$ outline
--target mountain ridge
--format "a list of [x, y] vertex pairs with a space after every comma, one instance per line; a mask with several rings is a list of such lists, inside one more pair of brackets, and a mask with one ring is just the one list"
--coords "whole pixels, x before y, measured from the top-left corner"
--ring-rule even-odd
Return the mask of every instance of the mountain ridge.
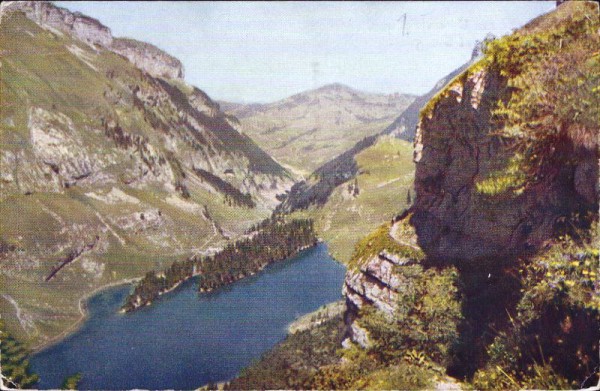
[[397, 93], [391, 94], [366, 93], [340, 83], [334, 83], [298, 93], [271, 103], [263, 103], [241, 104], [229, 102], [219, 102], [225, 112], [237, 118], [240, 122], [242, 131], [250, 136], [276, 159], [286, 165], [302, 171], [306, 174], [351, 146], [362, 138], [376, 133], [387, 126], [415, 99], [414, 95]]
[[95, 45], [115, 52], [127, 58], [137, 67], [154, 76], [171, 78], [184, 79], [184, 71], [182, 63], [177, 59], [154, 45], [129, 38], [115, 38], [109, 28], [96, 19], [78, 12], [72, 12], [65, 8], [58, 7], [48, 1], [8, 1], [2, 4], [0, 11], [3, 14], [18, 10], [24, 12], [27, 17], [39, 25], [52, 31], [66, 33], [91, 46]]
[[79, 299], [95, 289], [142, 276], [149, 270], [164, 268], [172, 262], [193, 255], [211, 253], [271, 214], [279, 195], [292, 185], [292, 175], [236, 128], [235, 119], [221, 111], [218, 104], [203, 91], [186, 83], [178, 60], [150, 45], [112, 37], [109, 29], [96, 20], [47, 3], [2, 3], [0, 31], [2, 105], [0, 109], [0, 259], [4, 265], [0, 270], [4, 296], [0, 297], [0, 312], [11, 319], [15, 307], [26, 322], [8, 322], [7, 327], [12, 334], [34, 346], [43, 346], [80, 319]]

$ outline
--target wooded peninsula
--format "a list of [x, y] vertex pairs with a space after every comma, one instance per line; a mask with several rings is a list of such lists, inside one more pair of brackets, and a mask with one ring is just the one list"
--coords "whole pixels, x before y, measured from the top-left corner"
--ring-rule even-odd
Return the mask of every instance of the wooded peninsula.
[[250, 234], [246, 237], [228, 245], [221, 251], [211, 256], [194, 256], [184, 261], [174, 263], [168, 268], [160, 272], [152, 271], [148, 272], [127, 298], [121, 309], [124, 312], [130, 312], [136, 309], [150, 304], [161, 295], [174, 289], [186, 280], [195, 276], [199, 276], [199, 292], [208, 292], [256, 273], [272, 263], [284, 260], [297, 254], [302, 250], [315, 245], [317, 241], [313, 228], [313, 221], [308, 219], [297, 219], [286, 221], [279, 219], [273, 219], [261, 224], [261, 229]]

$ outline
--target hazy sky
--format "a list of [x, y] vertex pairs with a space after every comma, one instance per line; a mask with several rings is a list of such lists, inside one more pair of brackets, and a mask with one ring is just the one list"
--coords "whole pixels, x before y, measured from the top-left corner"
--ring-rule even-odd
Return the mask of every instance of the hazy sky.
[[92, 16], [111, 28], [114, 36], [124, 36], [152, 43], [181, 60], [185, 67], [186, 81], [204, 90], [215, 99], [243, 102], [269, 102], [328, 83], [339, 82], [364, 91], [391, 93], [398, 92], [422, 94], [431, 89], [437, 80], [469, 60], [474, 44], [488, 33], [501, 36], [522, 25], [534, 17], [553, 9], [556, 1], [424, 2], [128, 2], [58, 2], [57, 5]]

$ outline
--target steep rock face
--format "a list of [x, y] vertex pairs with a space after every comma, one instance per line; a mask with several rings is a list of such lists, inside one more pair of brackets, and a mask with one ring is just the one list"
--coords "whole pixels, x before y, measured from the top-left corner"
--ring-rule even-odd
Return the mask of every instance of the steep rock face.
[[71, 12], [66, 9], [55, 6], [49, 2], [43, 1], [11, 1], [3, 5], [2, 12], [9, 12], [15, 10], [19, 10], [24, 12], [26, 16], [40, 25], [63, 32], [89, 44], [95, 44], [105, 47], [110, 47], [113, 39], [110, 29], [95, 19], [76, 12]]
[[102, 24], [97, 20], [77, 12], [72, 12], [66, 9], [55, 6], [49, 2], [43, 1], [12, 1], [2, 5], [2, 14], [18, 10], [24, 12], [27, 17], [40, 25], [53, 31], [64, 33], [90, 45], [95, 45], [115, 52], [125, 57], [137, 67], [143, 70], [152, 76], [173, 79], [184, 79], [184, 68], [179, 60], [153, 45], [126, 38], [113, 38], [110, 29]]
[[395, 270], [396, 267], [406, 265], [410, 263], [409, 259], [405, 258], [399, 258], [391, 254], [382, 252], [376, 256], [369, 258], [365, 264], [355, 271], [347, 273], [343, 289], [344, 294], [352, 305], [359, 309], [366, 303], [372, 304], [387, 315], [391, 316], [394, 314], [399, 291], [406, 282], [404, 277]]
[[450, 260], [513, 256], [537, 248], [552, 235], [557, 219], [574, 211], [590, 208], [597, 202], [597, 192], [593, 189], [598, 177], [598, 168], [595, 154], [579, 151], [581, 162], [577, 167], [556, 167], [561, 172], [552, 179], [543, 180], [519, 194], [504, 194], [497, 197], [489, 197], [477, 191], [476, 184], [488, 177], [495, 171], [503, 169], [514, 154], [509, 145], [492, 133], [501, 125], [492, 118], [498, 99], [505, 99], [507, 93], [506, 82], [497, 71], [482, 69], [474, 72], [467, 71], [456, 80], [424, 110], [417, 134], [414, 154], [416, 165], [415, 189], [417, 194], [412, 221], [417, 230], [420, 245], [430, 257]]
[[[416, 265], [420, 263], [421, 253], [416, 244], [416, 236], [405, 215], [390, 226], [383, 226], [357, 246], [364, 249], [356, 253], [352, 265], [348, 268], [343, 287], [343, 294], [346, 300], [345, 322], [348, 327], [347, 331], [349, 339], [365, 347], [369, 345], [369, 333], [356, 322], [360, 317], [359, 311], [366, 306], [372, 306], [383, 313], [389, 320], [399, 315], [399, 303], [400, 297], [413, 283]], [[368, 254], [358, 255], [364, 250]]]
[[184, 71], [183, 66], [177, 58], [169, 55], [155, 46], [150, 44], [131, 39], [121, 38], [117, 38], [112, 41], [111, 50], [126, 57], [130, 61], [137, 67], [156, 77], [160, 77], [172, 79], [184, 79]]

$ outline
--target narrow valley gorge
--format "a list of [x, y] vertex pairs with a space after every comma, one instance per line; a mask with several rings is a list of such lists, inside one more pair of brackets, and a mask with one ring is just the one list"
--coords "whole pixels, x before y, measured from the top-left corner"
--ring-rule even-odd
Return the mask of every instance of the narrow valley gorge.
[[[240, 103], [202, 90], [190, 83], [189, 49], [180, 60], [151, 43], [116, 36], [98, 20], [47, 1], [11, 1], [0, 4], [0, 336], [2, 386], [11, 388], [126, 389], [511, 389], [590, 389], [600, 384], [600, 257], [599, 208], [600, 22], [597, 2], [564, 1], [503, 36], [481, 36], [461, 66], [437, 72], [425, 94], [367, 92], [336, 82], [265, 103]], [[245, 17], [215, 11], [214, 16], [234, 25]], [[256, 65], [250, 60], [236, 71], [249, 77]], [[425, 7], [455, 7], [442, 2], [417, 5]], [[314, 85], [320, 64], [312, 62]], [[340, 28], [344, 42], [355, 36]]]

